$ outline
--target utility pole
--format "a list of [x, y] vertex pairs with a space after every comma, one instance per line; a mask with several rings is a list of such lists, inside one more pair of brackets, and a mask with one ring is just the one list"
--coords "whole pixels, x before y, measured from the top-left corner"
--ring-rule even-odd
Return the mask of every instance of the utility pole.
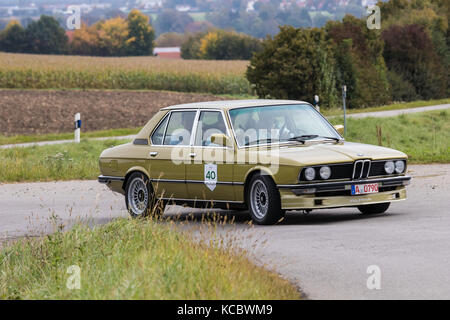
[[346, 98], [347, 88], [345, 84], [342, 88], [343, 107], [344, 115], [344, 136], [346, 136], [347, 132], [346, 115]]

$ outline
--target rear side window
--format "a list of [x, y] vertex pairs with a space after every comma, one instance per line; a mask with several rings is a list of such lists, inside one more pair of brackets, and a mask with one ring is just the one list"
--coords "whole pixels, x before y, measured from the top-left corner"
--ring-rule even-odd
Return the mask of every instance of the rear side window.
[[151, 140], [153, 145], [162, 145], [163, 143], [164, 135], [166, 128], [168, 122], [169, 116], [166, 116], [165, 118], [160, 124], [153, 134]]

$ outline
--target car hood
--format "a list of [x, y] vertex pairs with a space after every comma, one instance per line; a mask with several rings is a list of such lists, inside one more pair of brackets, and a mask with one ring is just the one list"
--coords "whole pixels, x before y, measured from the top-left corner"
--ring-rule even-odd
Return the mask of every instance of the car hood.
[[295, 165], [302, 166], [322, 164], [353, 162], [360, 159], [378, 160], [400, 158], [407, 158], [405, 153], [389, 148], [365, 144], [349, 142], [334, 143], [334, 142], [327, 143], [319, 142], [311, 142], [304, 145], [296, 145], [282, 146], [275, 148], [270, 148], [263, 150], [259, 149], [259, 151], [255, 150], [249, 151], [263, 153], [265, 157], [270, 158], [278, 157], [280, 164], [287, 165]]

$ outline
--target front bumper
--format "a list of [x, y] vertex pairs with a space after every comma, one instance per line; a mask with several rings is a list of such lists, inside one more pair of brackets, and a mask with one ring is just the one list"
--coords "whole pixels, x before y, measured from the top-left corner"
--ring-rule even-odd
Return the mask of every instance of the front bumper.
[[[406, 190], [405, 186], [410, 183], [411, 177], [407, 176], [347, 181], [289, 185], [278, 185], [283, 209], [313, 209], [328, 208], [345, 207], [388, 202], [406, 200]], [[351, 185], [367, 184], [368, 183], [378, 183], [380, 189], [380, 193], [360, 195], [351, 195]]]

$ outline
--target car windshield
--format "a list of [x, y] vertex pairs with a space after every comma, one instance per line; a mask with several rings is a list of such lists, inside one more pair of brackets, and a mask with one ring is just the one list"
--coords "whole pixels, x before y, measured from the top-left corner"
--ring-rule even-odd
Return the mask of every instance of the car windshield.
[[312, 106], [305, 104], [297, 105], [285, 105], [273, 106], [251, 107], [232, 109], [229, 112], [235, 135], [239, 146], [250, 146], [297, 141], [303, 142], [307, 140], [320, 139], [326, 138], [339, 140], [341, 138], [330, 124]]

